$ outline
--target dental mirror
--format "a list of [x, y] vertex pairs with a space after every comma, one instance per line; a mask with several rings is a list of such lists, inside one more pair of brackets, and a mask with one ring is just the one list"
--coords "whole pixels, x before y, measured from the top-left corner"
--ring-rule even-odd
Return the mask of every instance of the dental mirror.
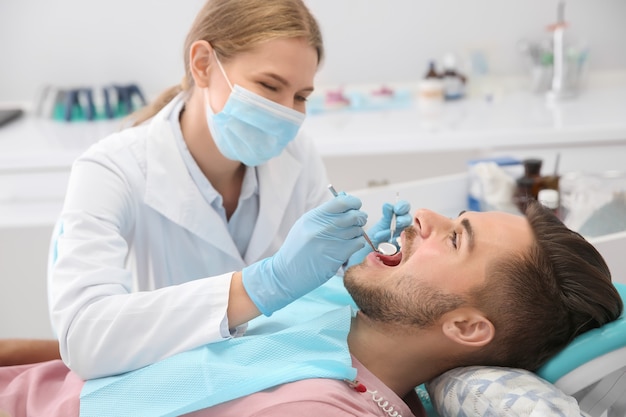
[[391, 256], [396, 254], [398, 250], [397, 250], [396, 246], [391, 243], [385, 242], [383, 242], [378, 245], [378, 252], [383, 255]]

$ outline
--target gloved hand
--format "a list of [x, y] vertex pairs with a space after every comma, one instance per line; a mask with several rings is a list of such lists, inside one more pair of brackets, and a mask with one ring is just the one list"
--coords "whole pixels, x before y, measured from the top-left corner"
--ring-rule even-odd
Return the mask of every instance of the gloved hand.
[[362, 227], [367, 221], [367, 214], [359, 210], [362, 204], [356, 197], [340, 193], [335, 198], [304, 214], [292, 227], [284, 243], [276, 254], [246, 267], [242, 270], [242, 279], [244, 287], [254, 303], [264, 315], [269, 316], [274, 312], [321, 285], [334, 275], [353, 253], [363, 247], [366, 242], [361, 237], [363, 233]]
[[[391, 233], [390, 229], [392, 217], [395, 212], [396, 216], [396, 227], [392, 243], [397, 246], [395, 239], [399, 236], [403, 229], [412, 224], [412, 216], [410, 213], [410, 204], [404, 200], [399, 200], [393, 205], [389, 203], [384, 203], [382, 207], [383, 217], [374, 225], [368, 229], [367, 233], [375, 248], [382, 242], [389, 242], [391, 238]], [[362, 249], [352, 255], [348, 261], [347, 267], [361, 263], [372, 250], [369, 245], [365, 245]]]

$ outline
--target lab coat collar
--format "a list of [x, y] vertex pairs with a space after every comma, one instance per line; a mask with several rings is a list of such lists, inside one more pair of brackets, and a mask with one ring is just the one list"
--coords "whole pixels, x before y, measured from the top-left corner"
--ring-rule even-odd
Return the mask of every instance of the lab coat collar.
[[[235, 259], [244, 262], [223, 220], [204, 199], [187, 170], [176, 144], [171, 125], [168, 119], [171, 112], [183, 98], [180, 94], [154, 117], [150, 123], [147, 144], [146, 188], [144, 198], [146, 204]], [[272, 254], [266, 251], [274, 242], [277, 248], [285, 237], [278, 235], [279, 228], [295, 189], [296, 182], [302, 169], [301, 163], [286, 150], [282, 154], [257, 168], [259, 187], [259, 214], [245, 256], [245, 265]]]

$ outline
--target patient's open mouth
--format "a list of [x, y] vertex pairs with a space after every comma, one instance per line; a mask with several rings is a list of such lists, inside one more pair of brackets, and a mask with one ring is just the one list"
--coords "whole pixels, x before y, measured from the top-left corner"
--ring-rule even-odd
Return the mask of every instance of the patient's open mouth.
[[381, 262], [387, 266], [391, 266], [392, 267], [396, 266], [401, 263], [402, 257], [402, 253], [403, 252], [399, 251], [396, 254], [392, 255], [386, 255], [378, 254], [377, 256], [381, 261]]

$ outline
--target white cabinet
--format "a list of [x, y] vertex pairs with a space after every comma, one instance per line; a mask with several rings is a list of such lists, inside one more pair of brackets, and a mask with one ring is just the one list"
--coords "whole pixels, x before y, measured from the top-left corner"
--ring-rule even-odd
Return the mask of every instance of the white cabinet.
[[393, 153], [382, 153], [374, 155], [332, 156], [323, 157], [331, 183], [339, 190], [352, 190], [385, 185], [462, 172], [466, 169], [467, 161], [482, 155], [478, 150], [460, 150], [445, 152], [415, 152]]
[[0, 228], [0, 338], [52, 338], [53, 334], [48, 316], [48, 306], [46, 288], [46, 277], [48, 244], [52, 230], [52, 226], [41, 225], [37, 226], [4, 227]]

